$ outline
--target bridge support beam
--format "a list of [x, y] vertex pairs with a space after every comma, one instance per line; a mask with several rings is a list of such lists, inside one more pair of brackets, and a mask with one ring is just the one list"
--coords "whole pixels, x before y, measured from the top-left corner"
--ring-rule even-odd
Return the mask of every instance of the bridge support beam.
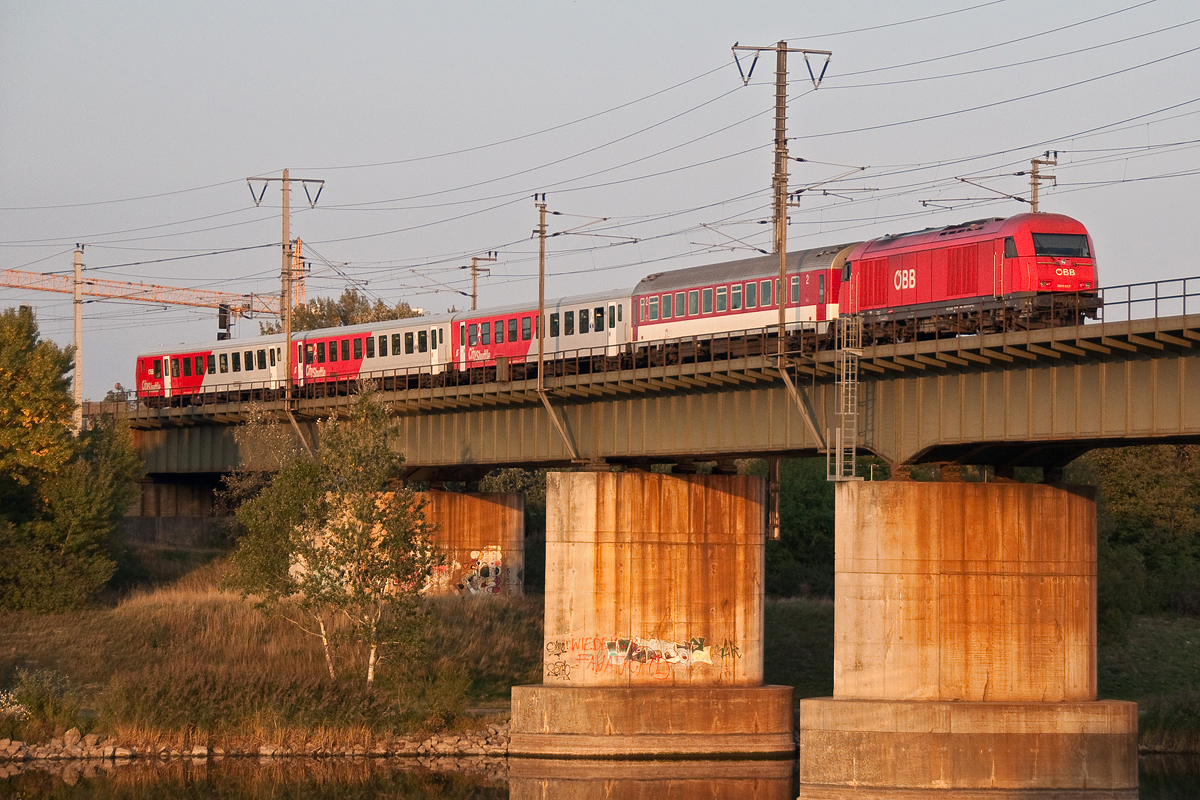
[[544, 684], [513, 688], [510, 755], [589, 758], [664, 756], [703, 758], [715, 755], [793, 756], [792, 687], [762, 686], [763, 584], [765, 489], [763, 479], [749, 476], [584, 472], [549, 474], [547, 486], [547, 540]]
[[836, 489], [835, 697], [801, 700], [800, 798], [837, 797], [837, 787], [959, 790], [967, 792], [1043, 789], [1094, 789], [1137, 797], [1136, 704], [1096, 700], [1096, 536], [1094, 490], [1082, 487], [1003, 483], [928, 483], [891, 481], [839, 484]]

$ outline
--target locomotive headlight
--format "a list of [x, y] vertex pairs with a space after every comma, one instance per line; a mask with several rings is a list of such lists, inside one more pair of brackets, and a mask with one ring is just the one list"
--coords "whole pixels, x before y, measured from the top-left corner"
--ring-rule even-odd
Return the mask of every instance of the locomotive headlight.
[[1040, 286], [1044, 287], [1049, 286], [1050, 286], [1052, 282], [1047, 280], [1044, 280], [1040, 281]]
[[1092, 288], [1092, 286], [1091, 282], [1082, 282], [1080, 286], [1084, 289], [1088, 289]]

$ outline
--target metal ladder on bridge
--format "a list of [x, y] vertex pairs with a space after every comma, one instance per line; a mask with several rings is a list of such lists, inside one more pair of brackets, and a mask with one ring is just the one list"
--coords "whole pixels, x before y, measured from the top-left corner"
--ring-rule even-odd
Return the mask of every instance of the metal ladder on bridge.
[[835, 365], [836, 373], [837, 423], [827, 454], [827, 479], [831, 481], [861, 480], [855, 474], [858, 427], [859, 383], [859, 360], [862, 354], [862, 318], [857, 315], [842, 315], [836, 321], [836, 344]]

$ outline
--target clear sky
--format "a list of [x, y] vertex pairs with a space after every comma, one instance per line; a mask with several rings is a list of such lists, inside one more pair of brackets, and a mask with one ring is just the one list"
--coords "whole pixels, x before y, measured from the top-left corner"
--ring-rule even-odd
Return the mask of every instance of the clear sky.
[[[640, 2], [254, 2], [163, 3], [157, 0], [6, 0], [0, 4], [0, 268], [70, 273], [74, 243], [83, 243], [86, 273], [97, 277], [239, 292], [279, 291], [279, 184], [256, 209], [244, 178], [281, 173], [327, 181], [314, 211], [298, 186], [292, 193], [292, 227], [313, 263], [308, 295], [337, 295], [348, 285], [391, 302], [403, 299], [432, 311], [469, 307], [468, 259], [496, 249], [500, 259], [480, 284], [481, 307], [537, 299], [534, 191], [548, 194], [552, 232], [609, 219], [550, 242], [549, 296], [632, 286], [647, 273], [750, 255], [747, 244], [769, 250], [774, 57], [762, 59], [743, 88], [729, 46], [788, 44], [834, 51], [824, 82], [814, 93], [801, 57], [790, 57], [789, 122], [793, 191], [868, 167], [803, 194], [791, 214], [789, 249], [827, 245], [1028, 209], [1000, 193], [1028, 196], [1028, 178], [1012, 175], [1047, 150], [1059, 150], [1058, 186], [1043, 188], [1041, 209], [1073, 215], [1091, 229], [1106, 286], [1200, 274], [1188, 237], [1200, 219], [1200, 9], [1194, 0], [871, 0]], [[98, 398], [117, 381], [131, 386], [134, 358], [141, 349], [215, 339], [216, 311], [105, 300], [85, 305], [85, 396]], [[72, 342], [71, 296], [0, 289], [0, 307], [33, 304], [46, 337]], [[238, 338], [258, 334], [255, 320], [237, 325]]]

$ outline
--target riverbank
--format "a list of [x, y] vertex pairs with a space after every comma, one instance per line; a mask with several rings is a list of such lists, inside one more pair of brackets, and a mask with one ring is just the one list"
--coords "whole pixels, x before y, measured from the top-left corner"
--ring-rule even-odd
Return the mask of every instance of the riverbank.
[[322, 738], [295, 742], [280, 742], [245, 748], [227, 748], [206, 743], [157, 743], [141, 746], [112, 737], [94, 733], [83, 734], [75, 727], [45, 743], [26, 743], [18, 740], [0, 739], [0, 764], [40, 761], [108, 761], [119, 763], [140, 759], [151, 759], [247, 757], [270, 758], [305, 757], [313, 758], [360, 757], [383, 758], [408, 756], [430, 759], [445, 757], [483, 756], [497, 758], [507, 758], [509, 739], [509, 723], [490, 723], [476, 730], [428, 735], [422, 738], [402, 737], [382, 737], [368, 744], [339, 745]]

